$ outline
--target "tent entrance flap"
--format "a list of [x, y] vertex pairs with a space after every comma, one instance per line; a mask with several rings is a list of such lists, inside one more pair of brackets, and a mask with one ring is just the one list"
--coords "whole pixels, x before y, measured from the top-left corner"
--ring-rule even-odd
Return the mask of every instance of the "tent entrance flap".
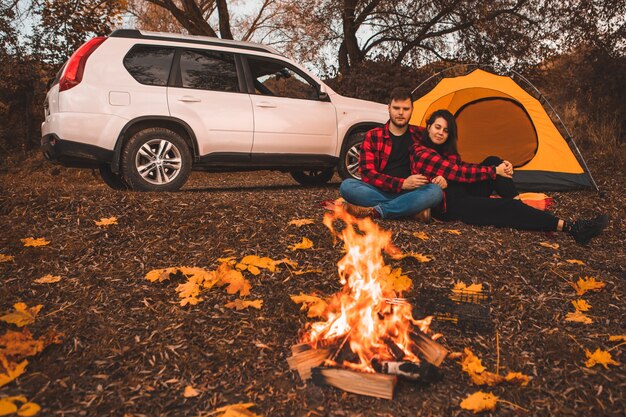
[[472, 163], [479, 163], [489, 156], [496, 155], [511, 162], [515, 167], [523, 166], [535, 156], [538, 146], [537, 132], [528, 114], [521, 104], [513, 100], [500, 97], [487, 97], [467, 103], [458, 110], [455, 115], [458, 127], [458, 150], [463, 160]]

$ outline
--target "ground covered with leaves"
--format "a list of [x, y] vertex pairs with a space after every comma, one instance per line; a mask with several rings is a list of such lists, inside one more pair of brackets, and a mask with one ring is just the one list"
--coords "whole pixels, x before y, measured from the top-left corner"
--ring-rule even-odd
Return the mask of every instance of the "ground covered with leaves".
[[[517, 371], [529, 377], [528, 384], [474, 385], [474, 376], [459, 359], [447, 359], [442, 366], [442, 380], [428, 385], [399, 381], [393, 400], [375, 399], [302, 382], [285, 361], [309, 319], [291, 295], [330, 296], [340, 289], [336, 263], [342, 256], [341, 246], [322, 223], [322, 201], [338, 198], [338, 177], [324, 187], [303, 188], [285, 174], [270, 172], [218, 174], [195, 173], [181, 192], [156, 194], [112, 191], [90, 172], [54, 167], [36, 157], [24, 163], [5, 163], [0, 174], [0, 316], [0, 405], [10, 403], [25, 416], [41, 407], [40, 416], [203, 416], [232, 404], [253, 403], [247, 408], [216, 411], [220, 415], [307, 416], [446, 416], [471, 415], [460, 404], [478, 391], [483, 401], [498, 397], [494, 415], [564, 416], [585, 415], [622, 416], [625, 410], [624, 301], [626, 292], [623, 166], [600, 158], [588, 161], [604, 194], [587, 191], [549, 194], [556, 200], [552, 211], [567, 219], [607, 212], [611, 218], [607, 231], [585, 248], [566, 235], [469, 226], [457, 222], [424, 224], [411, 221], [377, 221], [380, 226], [393, 232], [393, 243], [403, 251], [422, 254], [431, 261], [414, 257], [387, 261], [412, 280], [412, 288], [403, 295], [411, 299], [434, 288], [450, 288], [459, 281], [490, 289], [492, 330], [471, 331], [447, 321], [434, 320], [432, 328], [444, 336], [438, 341], [453, 353], [469, 349], [489, 372], [505, 375]], [[212, 274], [229, 257], [232, 271], [239, 271], [246, 282]], [[212, 283], [195, 294], [188, 278], [196, 273]], [[273, 267], [255, 266], [250, 255], [271, 258]], [[585, 291], [592, 278], [605, 285]], [[173, 274], [152, 271], [177, 267]], [[289, 223], [305, 219], [314, 220], [309, 224]]]

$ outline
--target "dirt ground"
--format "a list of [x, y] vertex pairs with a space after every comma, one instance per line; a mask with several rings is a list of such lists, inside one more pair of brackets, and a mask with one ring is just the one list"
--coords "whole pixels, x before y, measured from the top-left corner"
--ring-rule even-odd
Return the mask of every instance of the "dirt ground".
[[[493, 330], [475, 332], [435, 319], [432, 328], [445, 336], [439, 342], [455, 353], [469, 346], [494, 373], [499, 353], [500, 372], [518, 371], [533, 377], [528, 386], [477, 387], [461, 370], [457, 360], [446, 360], [442, 367], [443, 380], [428, 385], [399, 381], [393, 400], [376, 399], [303, 383], [285, 362], [308, 318], [288, 296], [301, 293], [333, 294], [340, 289], [336, 264], [343, 254], [322, 222], [321, 201], [338, 198], [338, 177], [324, 187], [303, 188], [287, 174], [268, 172], [216, 174], [194, 173], [182, 191], [175, 193], [116, 192], [89, 171], [54, 167], [38, 157], [22, 163], [5, 163], [0, 172], [0, 254], [14, 256], [14, 261], [0, 263], [0, 314], [17, 302], [44, 306], [29, 330], [38, 337], [51, 328], [63, 334], [63, 340], [30, 359], [26, 373], [0, 389], [0, 396], [23, 395], [42, 406], [41, 416], [200, 416], [227, 404], [253, 402], [256, 414], [267, 416], [453, 416], [472, 415], [458, 406], [462, 399], [479, 390], [487, 391], [528, 411], [501, 402], [491, 415], [574, 416], [623, 416], [626, 408], [625, 347], [609, 341], [609, 335], [625, 335], [626, 267], [623, 166], [604, 158], [587, 160], [604, 194], [588, 191], [550, 194], [556, 203], [552, 210], [566, 220], [607, 212], [612, 219], [604, 234], [584, 248], [565, 235], [468, 226], [457, 222], [424, 224], [411, 221], [379, 221], [380, 226], [393, 232], [393, 242], [403, 250], [432, 256], [433, 260], [424, 264], [409, 258], [391, 262], [414, 281], [408, 298], [434, 287], [450, 287], [458, 280], [490, 285]], [[181, 307], [174, 289], [179, 282], [149, 283], [144, 276], [152, 269], [183, 265], [215, 269], [219, 257], [253, 255], [286, 258], [322, 272], [295, 276], [289, 268], [247, 276], [252, 285], [250, 298], [263, 300], [263, 308], [235, 311], [224, 306], [236, 298], [217, 288], [207, 291], [198, 305]], [[619, 366], [586, 368], [585, 350], [610, 350]], [[575, 311], [571, 303], [580, 297], [589, 301], [592, 324], [565, 322], [565, 314]], [[606, 283], [603, 289], [578, 297], [570, 284], [588, 275]], [[52, 243], [41, 247], [24, 247], [20, 239], [44, 237]], [[288, 247], [306, 237], [314, 242], [312, 250], [293, 251]], [[49, 273], [63, 277], [57, 284], [38, 284], [33, 281]], [[99, 228], [93, 221], [116, 215], [119, 224]], [[314, 218], [316, 222], [299, 228], [288, 224], [292, 219]], [[187, 384], [201, 393], [192, 399], [182, 397]], [[423, 230], [431, 239], [422, 242], [411, 234]], [[541, 246], [540, 242], [557, 243], [558, 249]], [[0, 333], [12, 327], [0, 322]], [[584, 266], [566, 262], [572, 259], [584, 262]]]

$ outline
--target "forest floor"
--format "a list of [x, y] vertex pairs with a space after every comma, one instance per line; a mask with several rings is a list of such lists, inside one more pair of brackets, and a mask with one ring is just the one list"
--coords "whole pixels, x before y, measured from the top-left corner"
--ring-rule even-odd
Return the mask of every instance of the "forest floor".
[[[8, 161], [0, 168], [0, 254], [14, 258], [0, 264], [0, 315], [10, 312], [16, 302], [43, 306], [27, 329], [37, 338], [53, 330], [60, 339], [29, 359], [24, 373], [0, 389], [0, 397], [23, 395], [42, 407], [41, 416], [202, 416], [224, 405], [253, 402], [252, 412], [265, 416], [449, 416], [472, 415], [458, 406], [465, 397], [481, 389], [504, 399], [490, 415], [502, 416], [524, 414], [536, 416], [624, 416], [626, 379], [624, 347], [608, 337], [626, 334], [625, 177], [622, 166], [605, 158], [587, 160], [603, 194], [591, 191], [548, 193], [556, 201], [552, 211], [565, 219], [586, 218], [605, 211], [611, 219], [606, 231], [585, 248], [566, 235], [469, 226], [458, 222], [375, 221], [393, 233], [393, 243], [404, 252], [416, 252], [433, 258], [429, 263], [409, 258], [388, 263], [410, 277], [414, 287], [403, 296], [413, 298], [434, 288], [451, 288], [456, 282], [481, 283], [491, 291], [490, 310], [493, 328], [475, 331], [435, 318], [431, 328], [444, 336], [438, 341], [453, 353], [469, 347], [491, 372], [519, 371], [532, 378], [527, 386], [503, 384], [492, 387], [474, 386], [456, 359], [446, 359], [441, 368], [442, 380], [428, 384], [399, 381], [393, 400], [365, 397], [303, 382], [289, 367], [286, 360], [309, 318], [289, 296], [302, 293], [329, 296], [341, 289], [336, 265], [344, 253], [322, 221], [325, 211], [320, 202], [337, 199], [339, 180], [336, 176], [327, 186], [304, 188], [285, 174], [273, 172], [193, 174], [182, 191], [174, 193], [141, 193], [112, 191], [91, 171], [57, 168], [38, 157], [19, 163]], [[175, 289], [183, 277], [152, 283], [145, 278], [152, 269], [185, 266], [214, 270], [222, 257], [242, 258], [248, 254], [296, 261], [299, 268], [317, 271], [297, 276], [288, 265], [273, 273], [263, 269], [259, 275], [244, 274], [251, 284], [251, 299], [263, 300], [262, 309], [235, 310], [224, 306], [239, 297], [216, 287], [202, 293], [203, 302], [182, 307]], [[577, 299], [585, 299], [592, 307], [587, 313], [594, 323], [584, 324], [564, 320]], [[617, 365], [586, 367], [586, 350], [593, 352], [598, 348], [610, 352]], [[602, 289], [578, 296], [572, 285], [585, 276], [604, 282]], [[26, 247], [21, 238], [46, 238], [47, 246]], [[315, 244], [310, 250], [291, 250], [304, 236]], [[33, 282], [49, 274], [62, 278], [53, 284]], [[94, 221], [115, 216], [118, 223], [99, 227]], [[0, 321], [0, 335], [21, 329]], [[296, 219], [313, 219], [315, 223], [298, 227], [288, 223]], [[183, 395], [186, 386], [192, 386], [199, 394], [191, 398]], [[427, 240], [415, 238], [414, 232], [425, 232]]]

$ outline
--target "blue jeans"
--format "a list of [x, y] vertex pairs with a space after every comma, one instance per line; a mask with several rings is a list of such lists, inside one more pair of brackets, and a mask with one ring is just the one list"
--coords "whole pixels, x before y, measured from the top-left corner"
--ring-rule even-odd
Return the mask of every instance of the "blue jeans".
[[340, 186], [340, 195], [349, 203], [366, 207], [372, 207], [380, 214], [381, 218], [391, 219], [410, 216], [416, 214], [425, 209], [434, 207], [442, 201], [443, 195], [442, 189], [433, 183], [425, 185], [413, 190], [405, 190], [399, 193], [383, 191], [376, 187], [355, 179], [345, 179]]

